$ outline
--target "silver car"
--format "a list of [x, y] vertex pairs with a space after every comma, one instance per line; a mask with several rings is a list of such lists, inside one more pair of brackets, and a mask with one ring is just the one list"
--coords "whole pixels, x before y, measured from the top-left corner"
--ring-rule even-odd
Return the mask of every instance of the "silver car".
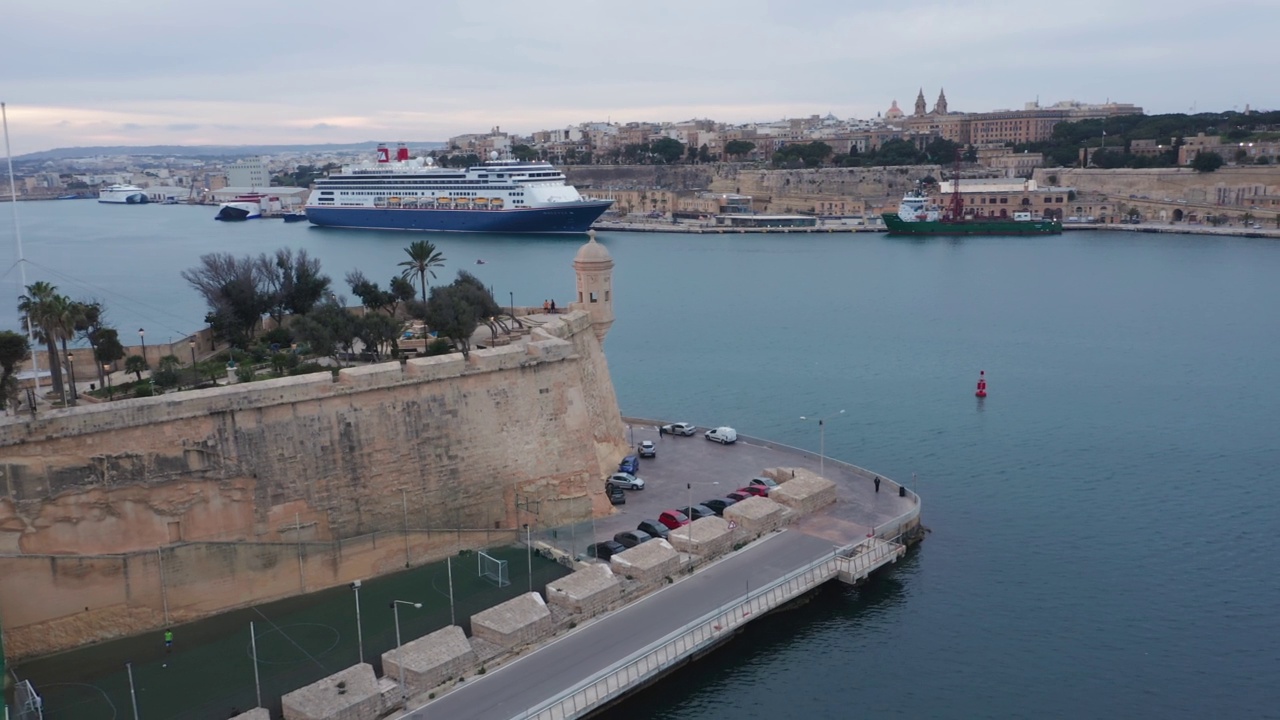
[[696, 432], [696, 427], [690, 423], [684, 422], [678, 422], [673, 424], [663, 425], [661, 429], [664, 433], [672, 435], [693, 436]]
[[621, 488], [632, 490], [644, 490], [644, 480], [629, 473], [618, 472], [612, 475], [608, 478], [607, 483]]

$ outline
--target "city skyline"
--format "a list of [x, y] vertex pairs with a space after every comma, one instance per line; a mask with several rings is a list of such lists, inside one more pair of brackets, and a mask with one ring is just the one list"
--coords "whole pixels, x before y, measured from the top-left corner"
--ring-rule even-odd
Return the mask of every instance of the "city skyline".
[[569, 12], [544, 12], [511, 2], [360, 7], [321, 1], [300, 7], [233, 0], [211, 9], [147, 2], [108, 5], [73, 0], [56, 6], [28, 4], [6, 8], [7, 25], [18, 29], [0, 50], [0, 62], [9, 69], [0, 96], [8, 104], [14, 154], [72, 146], [168, 144], [309, 144], [426, 138], [437, 140], [493, 127], [520, 134], [588, 122], [675, 122], [696, 117], [736, 124], [831, 113], [843, 118], [874, 118], [895, 100], [907, 113], [921, 87], [930, 103], [944, 87], [954, 112], [1020, 109], [1029, 101], [1130, 102], [1152, 114], [1278, 107], [1277, 91], [1241, 68], [1269, 66], [1265, 44], [1242, 42], [1241, 28], [1223, 18], [1240, 17], [1252, 28], [1280, 23], [1280, 6], [1255, 0], [1227, 0], [1206, 23], [1205, 8], [1190, 2], [1078, 3], [1035, 28], [1018, 20], [1025, 7], [1004, 1], [928, 2], [861, 10], [825, 0], [780, 4], [768, 2], [683, 4], [658, 1], [639, 11], [597, 3], [576, 4]]

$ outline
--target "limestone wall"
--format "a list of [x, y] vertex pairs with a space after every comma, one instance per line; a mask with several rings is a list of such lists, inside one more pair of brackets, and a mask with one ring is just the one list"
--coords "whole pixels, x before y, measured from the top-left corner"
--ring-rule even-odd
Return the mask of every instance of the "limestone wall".
[[[1059, 185], [1072, 187], [1081, 192], [1097, 192], [1128, 199], [1130, 195], [1145, 196], [1151, 201], [1182, 200], [1194, 203], [1248, 207], [1259, 203], [1250, 199], [1262, 196], [1274, 197], [1280, 194], [1280, 166], [1251, 166], [1247, 167], [1225, 167], [1211, 173], [1201, 173], [1189, 168], [1118, 169], [1108, 170], [1070, 168], [1040, 169], [1035, 171], [1034, 177], [1038, 183], [1048, 184], [1049, 176], [1056, 176]], [[1267, 204], [1264, 209], [1275, 210]]]
[[[360, 553], [305, 552], [300, 575], [295, 543], [332, 543], [407, 528], [516, 528], [515, 494], [541, 499], [539, 522], [557, 526], [611, 511], [598, 480], [629, 450], [603, 351], [585, 313], [570, 312], [533, 331], [528, 343], [445, 356], [345, 369], [336, 378], [324, 373], [117, 402], [0, 419], [0, 578], [0, 615], [13, 657], [161, 626], [165, 601], [171, 617], [184, 619], [402, 568], [405, 561], [386, 546]], [[192, 567], [190, 592], [179, 588], [178, 574], [168, 578], [169, 598], [159, 598], [161, 562], [148, 559], [164, 546], [165, 552]], [[35, 558], [31, 555], [99, 555], [121, 552], [123, 558]], [[424, 539], [419, 562], [435, 552]], [[47, 633], [48, 643], [21, 638]]]

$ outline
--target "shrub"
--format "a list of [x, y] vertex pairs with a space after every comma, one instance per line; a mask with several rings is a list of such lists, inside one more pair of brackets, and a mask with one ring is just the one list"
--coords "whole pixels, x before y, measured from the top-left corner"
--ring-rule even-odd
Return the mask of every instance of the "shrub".
[[252, 366], [246, 363], [241, 363], [236, 366], [235, 371], [236, 378], [240, 382], [250, 382], [254, 380], [256, 375], [256, 372]]
[[152, 385], [148, 383], [137, 383], [133, 390], [134, 396], [139, 398], [146, 397], [150, 397], [155, 394]]
[[435, 356], [452, 353], [452, 344], [448, 339], [442, 338], [436, 338], [428, 343], [424, 351], [425, 356]]

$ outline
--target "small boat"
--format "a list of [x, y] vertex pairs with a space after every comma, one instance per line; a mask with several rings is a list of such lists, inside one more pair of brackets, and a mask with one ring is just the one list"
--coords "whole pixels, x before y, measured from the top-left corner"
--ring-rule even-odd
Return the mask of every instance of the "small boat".
[[289, 212], [282, 215], [284, 222], [289, 223], [306, 221], [307, 217], [305, 213], [301, 212]]
[[56, 199], [61, 200], [66, 200], [79, 199], [80, 196], [76, 194], [68, 194], [66, 195], [62, 195], [57, 197]]
[[259, 204], [246, 202], [230, 202], [221, 204], [214, 220], [227, 221], [239, 221], [261, 217], [261, 208]]

